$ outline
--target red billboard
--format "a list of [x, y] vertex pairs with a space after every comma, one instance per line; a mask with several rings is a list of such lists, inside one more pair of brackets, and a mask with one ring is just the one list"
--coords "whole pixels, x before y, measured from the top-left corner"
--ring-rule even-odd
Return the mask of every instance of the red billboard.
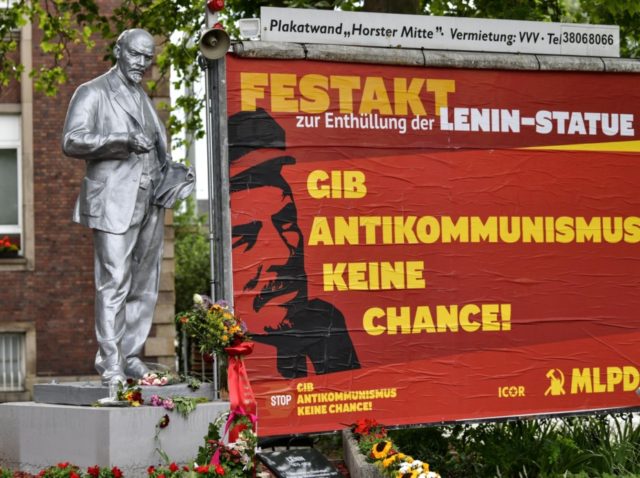
[[639, 102], [636, 76], [629, 74], [472, 70], [230, 58], [227, 62], [234, 296], [236, 312], [247, 322], [257, 346], [246, 362], [258, 403], [261, 436], [338, 429], [364, 416], [392, 425], [569, 412], [638, 406], [640, 379], [640, 223]]

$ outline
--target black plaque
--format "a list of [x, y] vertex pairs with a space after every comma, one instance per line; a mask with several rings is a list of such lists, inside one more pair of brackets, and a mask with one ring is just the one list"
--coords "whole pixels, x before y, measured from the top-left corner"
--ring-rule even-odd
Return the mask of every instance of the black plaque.
[[258, 457], [277, 478], [339, 478], [342, 476], [335, 467], [329, 462], [327, 458], [315, 449], [311, 448], [266, 452], [261, 452], [257, 454]]

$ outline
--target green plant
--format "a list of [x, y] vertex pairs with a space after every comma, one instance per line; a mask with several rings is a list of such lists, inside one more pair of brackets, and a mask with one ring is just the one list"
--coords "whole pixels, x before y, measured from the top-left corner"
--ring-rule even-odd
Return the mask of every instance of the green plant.
[[424, 457], [445, 476], [452, 478], [473, 477], [496, 477], [539, 478], [556, 477], [591, 478], [616, 476], [631, 478], [640, 474], [640, 426], [631, 414], [609, 414], [576, 417], [511, 420], [507, 422], [391, 430], [388, 435], [398, 447], [408, 454]]
[[186, 418], [189, 414], [195, 410], [196, 406], [200, 403], [204, 403], [208, 401], [208, 399], [204, 397], [188, 397], [176, 396], [172, 398], [175, 407], [175, 411], [181, 415]]
[[186, 310], [191, 307], [193, 293], [206, 294], [210, 293], [210, 247], [206, 228], [203, 217], [196, 215], [194, 197], [188, 197], [177, 211], [174, 218], [175, 238], [175, 260], [176, 310]]
[[17, 252], [20, 248], [15, 244], [11, 242], [8, 236], [4, 236], [0, 241], [0, 252]]
[[8, 469], [4, 469], [0, 467], [0, 478], [11, 478], [13, 477], [13, 473], [9, 470]]

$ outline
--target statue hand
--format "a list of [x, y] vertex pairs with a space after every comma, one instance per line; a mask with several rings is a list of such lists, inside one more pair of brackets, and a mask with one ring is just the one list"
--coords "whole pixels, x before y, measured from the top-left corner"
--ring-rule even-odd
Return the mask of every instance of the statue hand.
[[138, 154], [149, 152], [154, 146], [154, 142], [149, 139], [142, 133], [130, 133], [129, 136], [129, 149], [134, 152]]

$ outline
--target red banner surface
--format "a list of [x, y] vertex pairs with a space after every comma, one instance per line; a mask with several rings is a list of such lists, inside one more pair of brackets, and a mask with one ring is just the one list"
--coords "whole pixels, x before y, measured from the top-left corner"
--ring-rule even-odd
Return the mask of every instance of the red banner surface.
[[246, 363], [258, 403], [260, 435], [274, 435], [338, 429], [364, 416], [391, 425], [567, 412], [639, 406], [640, 309], [640, 194], [638, 77], [624, 74], [435, 69], [300, 61], [251, 60], [228, 57], [227, 66], [235, 311], [246, 321], [257, 345]]

